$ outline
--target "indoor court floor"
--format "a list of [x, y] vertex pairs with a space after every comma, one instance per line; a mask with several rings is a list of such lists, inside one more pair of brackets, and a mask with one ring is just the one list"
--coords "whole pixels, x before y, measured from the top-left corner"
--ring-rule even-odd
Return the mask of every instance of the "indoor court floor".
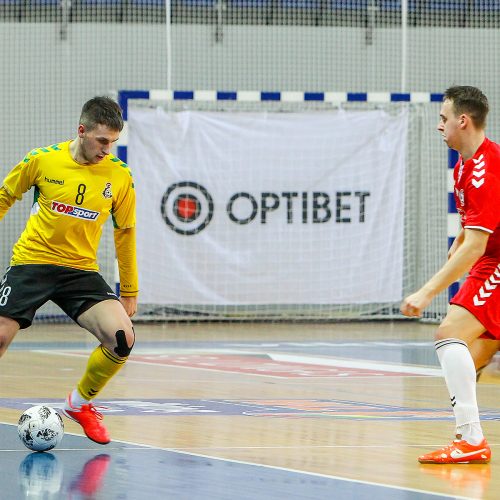
[[409, 320], [396, 322], [296, 323], [136, 323], [136, 344], [128, 363], [103, 391], [97, 400], [114, 441], [103, 447], [85, 438], [77, 424], [65, 418], [65, 435], [59, 446], [50, 452], [34, 453], [24, 448], [17, 436], [17, 419], [25, 409], [41, 402], [60, 409], [67, 392], [75, 386], [96, 343], [92, 336], [73, 324], [48, 325], [39, 323], [20, 333], [0, 363], [0, 499], [68, 499], [181, 500], [298, 499], [500, 499], [500, 370], [496, 358], [483, 375], [477, 390], [484, 429], [494, 455], [490, 465], [418, 465], [417, 455], [447, 444], [453, 439], [453, 417], [433, 346], [434, 326]]

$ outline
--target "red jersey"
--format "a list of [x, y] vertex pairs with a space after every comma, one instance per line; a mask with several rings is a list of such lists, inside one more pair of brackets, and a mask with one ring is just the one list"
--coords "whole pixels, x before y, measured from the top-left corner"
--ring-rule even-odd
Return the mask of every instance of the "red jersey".
[[488, 278], [500, 262], [500, 146], [486, 138], [472, 158], [464, 162], [461, 156], [454, 170], [454, 196], [462, 227], [470, 229], [477, 229], [490, 233], [485, 253], [476, 263], [470, 271], [470, 276], [481, 278]]

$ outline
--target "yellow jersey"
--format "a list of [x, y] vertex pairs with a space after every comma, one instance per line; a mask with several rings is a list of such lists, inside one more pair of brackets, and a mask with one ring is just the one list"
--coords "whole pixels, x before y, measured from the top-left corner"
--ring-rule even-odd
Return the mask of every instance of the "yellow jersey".
[[[110, 154], [97, 164], [83, 165], [74, 161], [69, 150], [70, 141], [32, 150], [25, 158], [14, 167], [4, 180], [3, 187], [10, 196], [19, 200], [30, 188], [35, 187], [34, 204], [25, 228], [13, 249], [11, 265], [30, 264], [53, 264], [85, 270], [98, 271], [97, 250], [105, 221], [111, 215], [116, 229], [135, 228], [135, 193], [132, 175], [128, 166], [116, 157]], [[129, 276], [132, 282], [136, 282], [136, 277]]]

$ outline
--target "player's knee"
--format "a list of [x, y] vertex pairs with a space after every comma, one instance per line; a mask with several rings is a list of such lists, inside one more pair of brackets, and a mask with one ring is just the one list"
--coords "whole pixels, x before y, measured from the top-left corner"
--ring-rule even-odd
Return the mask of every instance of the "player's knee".
[[113, 350], [116, 355], [122, 358], [125, 358], [129, 356], [131, 352], [135, 342], [135, 333], [133, 327], [129, 330], [120, 330], [116, 331], [115, 336], [115, 340], [116, 344]]
[[450, 338], [457, 338], [456, 334], [457, 332], [455, 330], [455, 335], [453, 330], [449, 328], [445, 325], [440, 325], [437, 329], [435, 335], [435, 341], [438, 341]]
[[435, 333], [434, 340], [437, 342], [444, 339], [449, 338], [442, 330], [438, 329]]

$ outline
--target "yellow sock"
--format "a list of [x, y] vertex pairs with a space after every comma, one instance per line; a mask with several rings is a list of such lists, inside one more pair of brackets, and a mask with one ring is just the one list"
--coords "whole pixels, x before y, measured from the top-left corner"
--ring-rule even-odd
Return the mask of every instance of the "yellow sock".
[[84, 399], [89, 400], [93, 399], [103, 388], [106, 384], [121, 368], [128, 358], [119, 358], [103, 346], [99, 345], [92, 353], [88, 361], [85, 373], [79, 382], [77, 388], [79, 393]]

